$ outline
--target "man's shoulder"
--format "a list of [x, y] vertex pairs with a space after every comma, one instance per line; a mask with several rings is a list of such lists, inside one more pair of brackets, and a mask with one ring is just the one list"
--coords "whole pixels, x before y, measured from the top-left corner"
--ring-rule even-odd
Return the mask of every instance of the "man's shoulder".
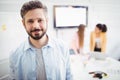
[[22, 54], [19, 53], [23, 53], [25, 45], [25, 42], [27, 41], [25, 41], [23, 42], [13, 49], [12, 50], [10, 53], [10, 57], [15, 57]]
[[49, 42], [51, 46], [54, 46], [59, 45], [60, 46], [64, 46], [65, 42], [61, 39], [50, 35], [52, 33], [48, 32], [47, 31], [47, 35], [49, 39], [49, 40], [48, 44]]
[[51, 43], [52, 41], [52, 44], [60, 46], [65, 46], [65, 42], [61, 39], [56, 38], [52, 38]]
[[55, 38], [53, 39], [52, 40], [52, 44], [53, 48], [57, 50], [62, 53], [66, 53], [67, 50], [68, 52], [69, 48], [68, 47], [62, 39], [59, 39]]

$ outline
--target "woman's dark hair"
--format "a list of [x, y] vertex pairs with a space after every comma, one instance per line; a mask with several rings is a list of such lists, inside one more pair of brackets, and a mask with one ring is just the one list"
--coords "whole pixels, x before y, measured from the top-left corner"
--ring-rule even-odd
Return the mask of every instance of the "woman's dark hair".
[[44, 11], [47, 17], [47, 7], [46, 6], [42, 4], [43, 3], [37, 0], [32, 0], [34, 1], [31, 1], [24, 3], [21, 9], [21, 12], [20, 13], [22, 18], [24, 18], [25, 15], [28, 11], [39, 8], [44, 10]]
[[104, 23], [102, 26], [102, 32], [107, 32], [107, 27]]

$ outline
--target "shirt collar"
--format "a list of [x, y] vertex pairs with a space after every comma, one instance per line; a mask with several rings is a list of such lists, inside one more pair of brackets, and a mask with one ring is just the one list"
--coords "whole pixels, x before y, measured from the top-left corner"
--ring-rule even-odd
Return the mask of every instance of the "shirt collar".
[[[35, 50], [35, 47], [32, 46], [30, 42], [29, 38], [29, 36], [25, 42], [24, 52], [25, 51], [29, 49], [34, 50]], [[44, 46], [41, 48], [49, 47], [53, 47], [53, 42], [51, 37], [47, 34], [48, 38], [48, 43]]]

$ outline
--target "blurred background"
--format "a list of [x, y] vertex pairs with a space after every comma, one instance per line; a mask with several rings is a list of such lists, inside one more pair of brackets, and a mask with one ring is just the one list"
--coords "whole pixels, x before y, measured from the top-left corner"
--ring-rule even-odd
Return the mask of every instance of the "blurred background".
[[[108, 29], [107, 34], [107, 41], [106, 54], [113, 58], [117, 60], [120, 59], [120, 30], [120, 0], [42, 0], [46, 5], [48, 8], [48, 15], [49, 19], [48, 30], [48, 34], [49, 34], [53, 37], [59, 38], [61, 39], [69, 46], [72, 36], [75, 31], [77, 31], [77, 27], [69, 28], [55, 28], [54, 21], [54, 5], [73, 5], [82, 6], [86, 6], [88, 7], [87, 20], [87, 24], [85, 32], [84, 50], [83, 51], [88, 54], [89, 50], [90, 33], [93, 29], [94, 31], [95, 26], [97, 23], [101, 23], [106, 24]], [[27, 34], [25, 31], [21, 21], [22, 20], [20, 14], [20, 9], [23, 3], [30, 0], [0, 0], [0, 79], [5, 78], [7, 79], [8, 75], [9, 67], [9, 57], [11, 50], [15, 48], [22, 42], [27, 38]], [[64, 12], [61, 12], [61, 16], [62, 14]], [[77, 19], [76, 20], [77, 22]]]

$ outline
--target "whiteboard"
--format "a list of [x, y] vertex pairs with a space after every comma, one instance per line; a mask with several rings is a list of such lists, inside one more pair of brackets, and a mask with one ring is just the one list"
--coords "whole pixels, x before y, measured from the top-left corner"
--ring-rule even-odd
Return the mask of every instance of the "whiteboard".
[[84, 6], [54, 6], [54, 24], [55, 28], [61, 28], [74, 27], [78, 27], [78, 25], [82, 24], [87, 25], [87, 17], [88, 13], [87, 12], [88, 8]]

